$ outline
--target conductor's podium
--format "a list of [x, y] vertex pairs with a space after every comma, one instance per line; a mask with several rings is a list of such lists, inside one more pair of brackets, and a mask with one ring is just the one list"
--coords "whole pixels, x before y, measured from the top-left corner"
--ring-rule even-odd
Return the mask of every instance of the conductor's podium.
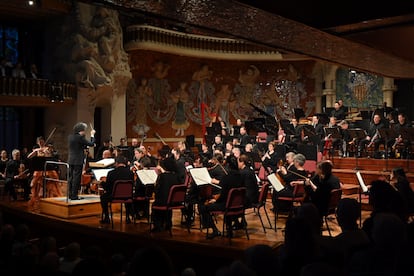
[[[100, 199], [99, 195], [89, 194], [83, 194], [79, 195], [82, 199], [80, 200], [69, 200], [65, 197], [58, 197], [44, 198], [40, 199], [40, 211], [41, 213], [61, 218], [68, 219], [100, 215], [102, 211], [100, 203]], [[120, 206], [114, 204], [113, 209], [114, 213], [120, 211]]]

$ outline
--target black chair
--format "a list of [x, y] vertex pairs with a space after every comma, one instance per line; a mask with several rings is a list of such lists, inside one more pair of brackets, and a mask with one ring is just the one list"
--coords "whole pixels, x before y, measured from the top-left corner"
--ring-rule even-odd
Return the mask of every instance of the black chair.
[[[171, 211], [178, 209], [184, 210], [186, 208], [185, 203], [186, 198], [187, 186], [184, 184], [180, 184], [178, 185], [174, 185], [170, 187], [167, 203], [164, 205], [152, 205], [152, 210], [163, 211], [167, 217], [168, 212]], [[153, 223], [154, 225], [153, 217], [151, 214], [151, 218], [149, 223], [150, 225], [150, 233], [152, 229], [152, 227]], [[170, 236], [172, 236], [172, 225], [169, 229]], [[187, 224], [187, 228], [189, 234], [190, 232], [190, 224]]]
[[255, 210], [257, 214], [258, 215], [264, 231], [266, 234], [266, 228], [264, 224], [261, 216], [260, 209], [263, 209], [267, 218], [269, 225], [269, 229], [272, 229], [272, 225], [268, 214], [266, 208], [266, 203], [269, 191], [270, 185], [268, 182], [263, 184], [260, 190], [259, 198], [257, 203], [253, 203], [252, 206]]
[[[108, 205], [110, 212], [110, 217], [112, 225], [112, 229], [114, 228], [112, 204], [117, 203], [121, 204], [120, 205], [120, 223], [122, 227], [122, 221], [123, 205], [125, 204], [129, 204], [133, 207], [133, 191], [134, 185], [133, 180], [119, 180], [115, 181], [112, 193], [112, 197], [110, 201], [109, 200]], [[135, 219], [134, 217], [134, 221], [135, 223]]]
[[340, 200], [342, 196], [342, 189], [340, 188], [337, 189], [333, 189], [331, 192], [328, 207], [327, 211], [324, 215], [323, 213], [323, 218], [327, 228], [330, 237], [331, 235], [332, 237], [331, 232], [328, 222], [328, 217], [332, 215], [335, 215], [336, 218], [336, 209]]
[[[210, 211], [210, 215], [214, 217], [219, 215], [223, 215], [223, 228], [222, 232], [224, 235], [226, 229], [232, 229], [232, 221], [235, 219], [241, 218], [242, 229], [245, 230], [246, 236], [249, 241], [249, 236], [247, 228], [247, 224], [245, 216], [246, 189], [244, 186], [239, 188], [232, 188], [229, 192], [224, 210], [218, 210]], [[229, 239], [229, 243], [231, 244], [232, 235], [230, 233], [226, 233]], [[208, 235], [208, 227], [207, 229], [207, 237]]]

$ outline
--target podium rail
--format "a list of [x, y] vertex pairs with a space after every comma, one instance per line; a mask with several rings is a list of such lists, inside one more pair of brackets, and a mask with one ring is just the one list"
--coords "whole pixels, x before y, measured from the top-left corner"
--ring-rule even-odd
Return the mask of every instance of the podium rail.
[[[61, 182], [62, 183], [66, 182], [67, 183], [66, 200], [67, 204], [69, 200], [69, 186], [67, 182], [69, 174], [69, 164], [65, 162], [51, 161], [46, 161], [44, 165], [43, 176], [43, 198], [47, 197], [46, 196], [46, 185], [47, 181]], [[56, 165], [59, 167], [66, 167], [66, 180], [47, 177], [46, 178], [46, 173], [48, 170], [48, 165]]]

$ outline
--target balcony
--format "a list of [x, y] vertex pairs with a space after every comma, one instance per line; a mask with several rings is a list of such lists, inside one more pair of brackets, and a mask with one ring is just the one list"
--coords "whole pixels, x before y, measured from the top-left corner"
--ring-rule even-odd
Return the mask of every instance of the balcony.
[[52, 81], [45, 79], [26, 79], [7, 77], [0, 77], [0, 97], [1, 101], [0, 105], [5, 106], [47, 106], [59, 104], [72, 104], [75, 102], [77, 93], [77, 86], [73, 83], [58, 81]]

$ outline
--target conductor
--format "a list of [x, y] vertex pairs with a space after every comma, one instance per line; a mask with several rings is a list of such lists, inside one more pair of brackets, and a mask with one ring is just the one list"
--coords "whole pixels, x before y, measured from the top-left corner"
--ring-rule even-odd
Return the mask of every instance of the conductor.
[[91, 146], [95, 146], [95, 140], [94, 136], [96, 132], [94, 129], [91, 130], [90, 135], [91, 137], [89, 142], [85, 137], [85, 132], [87, 128], [87, 124], [82, 122], [78, 122], [73, 128], [74, 133], [68, 136], [68, 147], [69, 155], [68, 159], [69, 169], [68, 179], [69, 191], [69, 196], [70, 200], [78, 200], [83, 199], [78, 196], [78, 192], [80, 187], [83, 167], [85, 160], [85, 155], [84, 151], [87, 147]]

